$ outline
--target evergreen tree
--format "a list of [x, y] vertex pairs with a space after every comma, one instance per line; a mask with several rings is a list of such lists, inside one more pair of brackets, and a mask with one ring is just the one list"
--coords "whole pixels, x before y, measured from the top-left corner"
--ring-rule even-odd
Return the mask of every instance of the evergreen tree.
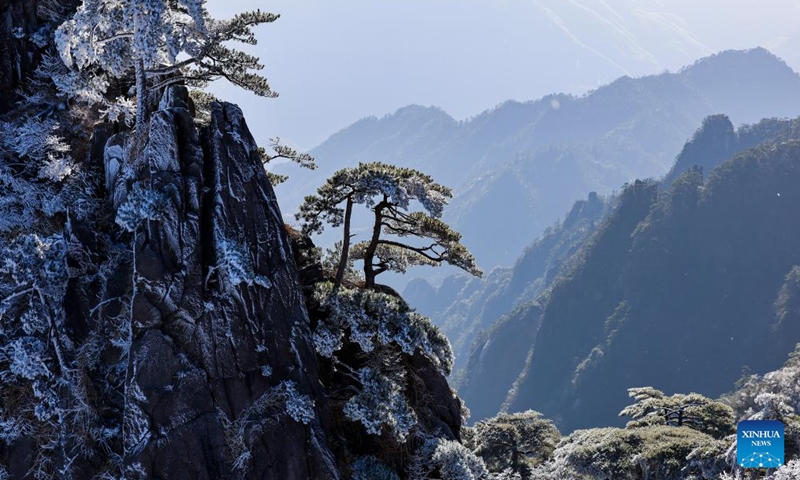
[[525, 412], [510, 414], [502, 414], [492, 418], [478, 422], [465, 436], [465, 444], [481, 457], [491, 472], [511, 471], [524, 479], [530, 478], [530, 469], [549, 460], [561, 438], [559, 432], [552, 422], [542, 417], [540, 413], [530, 410]]
[[[201, 86], [217, 78], [223, 78], [260, 96], [271, 97], [276, 96], [265, 79], [250, 71], [264, 68], [256, 57], [231, 48], [226, 43], [234, 41], [250, 44], [257, 43], [251, 27], [275, 21], [279, 16], [258, 11], [242, 13], [226, 21], [211, 20], [204, 6], [205, 0], [84, 0], [74, 15], [60, 26], [56, 33], [57, 46], [63, 62], [71, 69], [91, 76], [106, 74], [113, 78], [127, 80], [133, 75], [137, 100], [136, 124], [140, 125], [146, 118], [146, 98], [149, 90], [156, 90], [177, 82], [186, 82], [191, 85]], [[109, 82], [97, 82], [96, 86], [104, 94]]]
[[[358, 167], [343, 169], [337, 172], [313, 195], [307, 197], [296, 217], [304, 223], [303, 230], [305, 234], [321, 233], [326, 223], [336, 227], [343, 226], [342, 253], [336, 275], [335, 286], [341, 285], [350, 253], [364, 260], [365, 287], [372, 288], [375, 284], [375, 277], [386, 271], [404, 272], [409, 266], [422, 265], [437, 266], [447, 262], [477, 276], [483, 275], [471, 253], [460, 243], [461, 235], [440, 219], [444, 207], [452, 196], [450, 189], [434, 182], [432, 178], [416, 170], [376, 162], [372, 163], [360, 163]], [[355, 204], [363, 204], [374, 212], [371, 238], [350, 248], [352, 211]], [[424, 211], [409, 211], [413, 201], [417, 202]], [[407, 241], [409, 237], [424, 241]]]
[[735, 431], [735, 418], [732, 408], [722, 403], [714, 401], [696, 393], [668, 395], [651, 387], [629, 388], [629, 395], [636, 400], [635, 404], [629, 406], [620, 412], [620, 416], [628, 416], [634, 419], [628, 423], [628, 428], [655, 425], [664, 425], [676, 427], [688, 427], [718, 438], [723, 438]]
[[[270, 140], [271, 152], [263, 147], [259, 147], [258, 153], [265, 167], [274, 160], [279, 159], [283, 159], [288, 160], [306, 169], [315, 170], [317, 167], [315, 159], [309, 153], [301, 153], [285, 144], [282, 144], [280, 138], [274, 138]], [[289, 176], [277, 174], [267, 170], [267, 175], [272, 185], [275, 186], [287, 181]]]

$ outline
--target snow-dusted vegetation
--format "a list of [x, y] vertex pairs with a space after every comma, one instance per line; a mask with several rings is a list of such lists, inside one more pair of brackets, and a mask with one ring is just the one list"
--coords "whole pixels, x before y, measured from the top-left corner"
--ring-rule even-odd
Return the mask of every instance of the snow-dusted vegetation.
[[[457, 232], [441, 219], [453, 192], [421, 171], [373, 161], [337, 171], [300, 208], [301, 233], [285, 226], [271, 185], [287, 180], [265, 169], [279, 158], [313, 170], [315, 159], [274, 139], [259, 148], [239, 108], [219, 101], [201, 88], [219, 78], [266, 98], [275, 97], [257, 58], [235, 47], [256, 43], [254, 27], [276, 21], [279, 16], [255, 10], [224, 21], [210, 17], [202, 0], [84, 0], [80, 2], [15, 0], [2, 26], [1, 76], [13, 80], [14, 89], [0, 92], [0, 479], [219, 479], [288, 478], [375, 480], [679, 480], [749, 479], [753, 476], [736, 466], [732, 434], [737, 419], [779, 419], [786, 424], [787, 465], [767, 473], [768, 480], [786, 480], [800, 476], [800, 349], [779, 371], [745, 378], [734, 392], [717, 401], [697, 394], [666, 394], [652, 387], [630, 389], [631, 404], [620, 413], [631, 421], [623, 428], [592, 428], [561, 435], [554, 422], [533, 411], [501, 414], [464, 428], [468, 410], [448, 383], [455, 362], [450, 343], [440, 329], [377, 279], [384, 272], [404, 273], [411, 267], [450, 264], [476, 277], [483, 274]], [[308, 237], [327, 228], [342, 228], [341, 241], [323, 257]], [[354, 207], [371, 212], [372, 229], [358, 242], [351, 221]], [[788, 283], [782, 308], [789, 316], [793, 299]]]
[[[286, 248], [285, 234], [253, 140], [236, 107], [210, 102], [196, 119], [185, 86], [196, 88], [222, 77], [261, 96], [274, 97], [256, 58], [235, 49], [235, 42], [256, 43], [252, 28], [279, 18], [271, 13], [247, 12], [225, 21], [210, 18], [202, 1], [88, 1], [74, 3], [55, 0], [25, 7], [26, 21], [12, 32], [18, 54], [32, 60], [28, 72], [13, 64], [18, 91], [0, 93], [5, 106], [0, 112], [0, 393], [0, 478], [48, 479], [245, 478], [249, 472], [290, 472], [308, 478], [337, 478], [336, 468], [320, 426], [311, 381], [303, 372], [314, 369], [305, 309], [290, 298], [298, 296], [293, 270], [285, 252], [275, 256], [273, 247]], [[264, 465], [266, 444], [303, 453], [297, 459]], [[203, 151], [204, 138], [215, 146], [213, 155]], [[273, 144], [279, 155], [300, 154]], [[234, 200], [226, 194], [247, 189]]]

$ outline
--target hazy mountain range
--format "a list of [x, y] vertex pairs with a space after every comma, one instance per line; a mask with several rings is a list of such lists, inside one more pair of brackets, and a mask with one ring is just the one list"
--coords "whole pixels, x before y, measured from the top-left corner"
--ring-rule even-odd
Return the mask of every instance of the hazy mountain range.
[[[794, 206], [788, 199], [798, 194], [795, 178], [800, 121], [767, 120], [735, 130], [726, 115], [710, 116], [683, 149], [670, 173], [660, 182], [636, 182], [625, 186], [620, 194], [604, 201], [595, 195], [576, 203], [566, 218], [529, 247], [511, 270], [499, 270], [484, 281], [449, 279], [437, 290], [422, 281], [412, 282], [404, 293], [407, 299], [443, 322], [458, 351], [472, 338], [476, 338], [462, 371], [455, 378], [460, 393], [470, 406], [476, 420], [494, 414], [503, 407], [513, 411], [530, 407], [544, 412], [568, 429], [611, 423], [626, 400], [625, 388], [645, 383], [667, 391], [694, 391], [718, 396], [731, 386], [746, 367], [761, 373], [778, 365], [797, 339], [797, 238], [793, 226], [782, 220]], [[658, 337], [658, 344], [641, 340]]]
[[800, 69], [800, 27], [797, 22], [800, 6], [795, 0], [734, 0], [493, 0], [413, 0], [373, 2], [358, 0], [273, 0], [266, 6], [259, 0], [210, 0], [207, 5], [213, 14], [225, 18], [242, 9], [266, 8], [282, 15], [280, 20], [258, 31], [260, 44], [252, 49], [264, 61], [271, 84], [282, 96], [263, 102], [223, 82], [211, 86], [218, 95], [242, 105], [260, 144], [277, 135], [305, 150], [323, 142], [332, 132], [365, 116], [393, 111], [408, 104], [438, 105], [459, 121], [510, 99], [525, 101], [556, 92], [581, 95], [624, 75], [634, 77], [672, 71], [723, 49], [746, 49], [762, 46], [785, 60], [795, 70]]
[[[592, 190], [604, 196], [631, 179], [659, 176], [667, 172], [687, 137], [697, 128], [704, 117], [717, 113], [727, 113], [735, 124], [755, 122], [764, 117], [800, 115], [800, 77], [784, 63], [762, 48], [744, 52], [728, 51], [704, 59], [679, 71], [634, 79], [625, 77], [580, 97], [559, 94], [524, 103], [510, 101], [461, 123], [439, 109], [411, 105], [387, 116], [365, 118], [335, 134], [312, 151], [320, 166], [315, 172], [299, 171], [292, 167], [278, 166], [277, 171], [291, 175], [291, 180], [277, 189], [285, 215], [295, 211], [304, 195], [314, 191], [334, 170], [364, 161], [381, 161], [418, 168], [456, 190], [456, 196], [444, 217], [464, 234], [464, 241], [487, 271], [498, 265], [510, 265], [536, 236], [565, 213], [573, 202]], [[498, 237], [486, 232], [504, 232]]]

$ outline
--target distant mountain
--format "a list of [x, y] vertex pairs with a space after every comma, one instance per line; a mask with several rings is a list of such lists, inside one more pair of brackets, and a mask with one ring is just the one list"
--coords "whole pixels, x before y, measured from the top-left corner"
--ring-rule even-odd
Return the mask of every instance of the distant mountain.
[[[754, 122], [764, 117], [782, 117], [800, 115], [800, 77], [784, 63], [762, 48], [746, 51], [727, 51], [704, 59], [678, 72], [634, 79], [625, 77], [581, 97], [553, 95], [528, 103], [508, 102], [464, 122], [457, 122], [440, 109], [410, 106], [382, 118], [368, 117], [337, 133], [312, 151], [321, 167], [315, 172], [303, 172], [284, 166], [276, 167], [292, 179], [276, 190], [287, 213], [295, 210], [305, 195], [315, 190], [334, 170], [363, 161], [380, 160], [421, 169], [440, 181], [455, 188], [456, 196], [445, 218], [464, 233], [464, 239], [486, 271], [497, 265], [511, 265], [526, 245], [589, 190], [604, 196], [631, 179], [660, 176], [666, 173], [684, 142], [708, 114], [728, 113], [734, 124]], [[485, 233], [502, 231], [502, 235], [489, 235]]]
[[[481, 280], [461, 275], [447, 277], [439, 288], [433, 288], [426, 280], [418, 279], [410, 282], [403, 294], [404, 298], [422, 313], [431, 317], [450, 338], [456, 357], [456, 371], [464, 366], [469, 358], [470, 349], [481, 331], [489, 328], [498, 318], [535, 300], [550, 284], [562, 268], [562, 264], [578, 249], [586, 237], [593, 232], [608, 210], [608, 202], [592, 192], [587, 199], [576, 202], [564, 219], [546, 230], [542, 237], [528, 247], [512, 268], [497, 268]], [[501, 403], [511, 382], [501, 392]], [[516, 378], [519, 370], [511, 374]], [[487, 414], [497, 413], [495, 409]], [[457, 378], [456, 385], [461, 383]]]
[[[548, 229], [542, 237], [528, 247], [512, 269], [498, 269], [485, 279], [466, 281], [464, 276], [445, 279], [446, 288], [435, 289], [421, 279], [410, 283], [404, 294], [408, 301], [440, 324], [450, 336], [455, 350], [458, 370], [454, 379], [460, 393], [472, 410], [474, 419], [480, 419], [497, 413], [526, 361], [530, 360], [530, 353], [541, 319], [533, 312], [546, 305], [553, 282], [565, 275], [580, 262], [581, 255], [577, 255], [599, 227], [605, 224], [613, 206], [615, 213], [619, 208], [620, 198], [602, 199], [593, 193], [587, 199], [577, 202], [563, 221]], [[710, 171], [739, 152], [763, 143], [776, 144], [800, 137], [800, 123], [769, 119], [734, 130], [730, 121], [725, 115], [714, 115], [704, 120], [701, 127], [683, 149], [670, 172], [661, 181], [662, 188], [667, 189], [683, 172], [703, 170]], [[462, 288], [454, 294], [454, 286]]]
[[[516, 352], [527, 360], [506, 401], [510, 411], [533, 408], [556, 420], [563, 430], [613, 423], [627, 400], [626, 387], [649, 385], [668, 392], [693, 391], [712, 397], [726, 392], [746, 367], [761, 373], [777, 367], [800, 338], [800, 316], [796, 307], [800, 258], [800, 228], [794, 220], [800, 211], [800, 121], [784, 122], [769, 121], [739, 131], [741, 138], [755, 138], [758, 132], [780, 130], [773, 140], [739, 154], [716, 168], [704, 180], [702, 168], [691, 168], [662, 190], [654, 181], [637, 181], [623, 189], [615, 209], [570, 262], [570, 269], [556, 280], [543, 303], [536, 339], [527, 352]], [[717, 129], [719, 119], [706, 122], [707, 128]], [[491, 338], [473, 352], [478, 356]]]

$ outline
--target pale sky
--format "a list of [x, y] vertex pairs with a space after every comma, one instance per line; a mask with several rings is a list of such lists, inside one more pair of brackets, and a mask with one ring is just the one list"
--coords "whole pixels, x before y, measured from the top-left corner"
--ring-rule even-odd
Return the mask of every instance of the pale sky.
[[281, 20], [258, 28], [259, 45], [252, 49], [267, 67], [263, 72], [280, 95], [279, 99], [261, 99], [224, 84], [213, 85], [214, 94], [243, 107], [253, 134], [262, 146], [274, 135], [301, 149], [311, 149], [332, 134], [366, 115], [382, 116], [410, 103], [439, 106], [460, 121], [507, 100], [529, 101], [554, 92], [580, 94], [623, 75], [640, 76], [678, 68], [717, 51], [765, 46], [800, 71], [800, 0], [270, 0], [208, 0], [210, 13], [223, 19], [239, 11], [258, 8], [281, 14]]

